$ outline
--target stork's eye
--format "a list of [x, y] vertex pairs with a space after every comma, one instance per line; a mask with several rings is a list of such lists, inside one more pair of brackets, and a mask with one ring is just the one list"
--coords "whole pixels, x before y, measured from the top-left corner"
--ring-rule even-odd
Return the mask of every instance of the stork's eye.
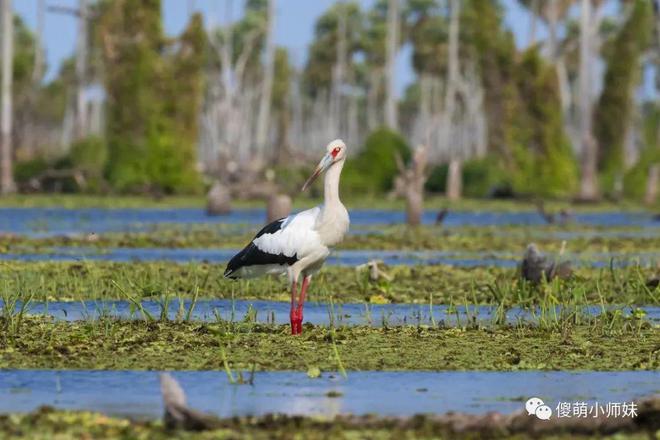
[[339, 153], [341, 150], [341, 148], [339, 147], [335, 147], [332, 151], [331, 153], [333, 157], [336, 157]]

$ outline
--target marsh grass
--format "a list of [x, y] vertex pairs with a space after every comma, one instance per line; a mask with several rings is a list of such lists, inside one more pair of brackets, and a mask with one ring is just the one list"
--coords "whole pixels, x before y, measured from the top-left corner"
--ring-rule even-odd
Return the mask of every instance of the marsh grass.
[[8, 289], [5, 285], [2, 294], [2, 307], [0, 311], [0, 337], [5, 343], [13, 341], [20, 334], [21, 328], [33, 297], [34, 297], [34, 291], [27, 279], [19, 279], [13, 289]]
[[[164, 262], [140, 262], [122, 263], [100, 262], [75, 263], [63, 262], [1, 262], [0, 267], [0, 295], [4, 292], [21, 292], [21, 284], [29, 283], [34, 301], [110, 300], [121, 299], [135, 302], [136, 311], [140, 313], [138, 302], [144, 299], [169, 299], [197, 300], [214, 298], [223, 299], [254, 299], [289, 301], [290, 297], [285, 279], [268, 278], [237, 282], [223, 278], [224, 266], [204, 263], [181, 264]], [[526, 305], [534, 303], [543, 295], [543, 289], [520, 281], [515, 269], [493, 268], [463, 268], [438, 265], [390, 266], [387, 271], [393, 278], [385, 291], [380, 283], [358, 282], [354, 275], [354, 269], [347, 267], [327, 267], [316, 277], [310, 288], [310, 300], [326, 302], [331, 294], [338, 303], [366, 303], [376, 299], [394, 303], [411, 303], [428, 304], [431, 293], [435, 304], [457, 304]], [[560, 281], [558, 287], [562, 299], [577, 298], [588, 304], [660, 304], [660, 289], [647, 286], [645, 281], [657, 273], [657, 269], [640, 265], [622, 267], [592, 268], [578, 268], [572, 280]]]

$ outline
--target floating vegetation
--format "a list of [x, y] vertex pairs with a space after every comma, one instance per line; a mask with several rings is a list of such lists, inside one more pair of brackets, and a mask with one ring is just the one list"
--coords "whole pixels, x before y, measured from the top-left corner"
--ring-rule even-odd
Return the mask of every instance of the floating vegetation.
[[[548, 252], [560, 252], [562, 240], [567, 240], [566, 252], [580, 254], [614, 252], [624, 253], [629, 252], [635, 253], [660, 250], [660, 228], [626, 227], [600, 227], [579, 225], [567, 226], [468, 226], [450, 227], [426, 226], [410, 229], [404, 225], [382, 226], [377, 228], [366, 226], [356, 226], [337, 249], [346, 250], [378, 249], [383, 250], [421, 250], [479, 252], [487, 254], [505, 251], [522, 253], [529, 242], [533, 241]], [[131, 232], [108, 232], [90, 235], [85, 234], [43, 237], [12, 235], [0, 237], [0, 248], [5, 252], [19, 253], [48, 252], [50, 248], [67, 246], [74, 247], [113, 248], [119, 247], [136, 248], [240, 248], [254, 236], [255, 225], [214, 223], [204, 224], [163, 224], [149, 226], [145, 231]]]
[[347, 370], [553, 370], [560, 369], [623, 370], [652, 370], [660, 368], [657, 328], [635, 316], [623, 317], [617, 314], [606, 314], [577, 322], [572, 315], [558, 316], [542, 326], [520, 325], [483, 326], [469, 323], [457, 328], [423, 325], [374, 327], [360, 326], [314, 326], [306, 324], [302, 337], [291, 337], [288, 325], [261, 324], [246, 321], [205, 323], [162, 321], [126, 321], [104, 318], [88, 321], [62, 322], [40, 317], [24, 316], [22, 330], [11, 339], [0, 340], [0, 368], [131, 369], [179, 369], [192, 370], [223, 369], [230, 363], [235, 370], [291, 370], [308, 371], [311, 365], [323, 371], [335, 371], [338, 367], [337, 349], [341, 350], [341, 365]]

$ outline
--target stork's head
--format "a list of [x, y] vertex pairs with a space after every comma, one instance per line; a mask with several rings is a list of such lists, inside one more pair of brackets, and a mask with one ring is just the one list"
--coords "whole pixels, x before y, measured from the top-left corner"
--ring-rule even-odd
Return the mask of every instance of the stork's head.
[[341, 162], [346, 158], [346, 145], [342, 140], [336, 139], [329, 143], [326, 148], [327, 152], [321, 160], [313, 173], [308, 179], [303, 186], [302, 191], [305, 191], [316, 179], [320, 175], [336, 163]]

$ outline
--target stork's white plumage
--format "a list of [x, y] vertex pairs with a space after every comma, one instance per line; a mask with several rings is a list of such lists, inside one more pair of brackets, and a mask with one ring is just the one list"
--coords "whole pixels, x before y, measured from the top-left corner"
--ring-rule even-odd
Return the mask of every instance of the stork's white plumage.
[[[245, 248], [231, 259], [224, 274], [228, 278], [248, 278], [268, 274], [287, 274], [291, 285], [291, 327], [293, 335], [302, 333], [303, 307], [307, 288], [313, 274], [321, 268], [332, 248], [342, 240], [349, 228], [349, 214], [339, 198], [339, 180], [346, 157], [346, 146], [342, 140], [334, 140], [327, 145], [327, 152], [303, 187], [303, 192], [321, 173], [326, 172], [324, 180], [324, 204], [277, 221], [265, 226]], [[303, 279], [299, 297], [297, 297], [297, 283], [302, 273]]]

